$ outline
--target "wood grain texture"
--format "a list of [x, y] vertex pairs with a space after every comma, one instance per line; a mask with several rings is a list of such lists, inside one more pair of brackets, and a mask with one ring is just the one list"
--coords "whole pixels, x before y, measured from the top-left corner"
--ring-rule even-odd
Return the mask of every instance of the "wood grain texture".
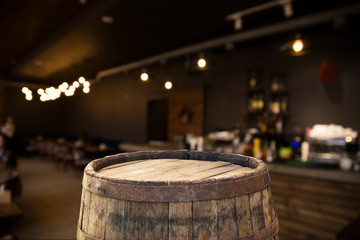
[[124, 231], [125, 205], [125, 201], [107, 198], [107, 202], [108, 200], [106, 217], [105, 232], [105, 239], [114, 240], [120, 240], [125, 239], [124, 236]]
[[124, 239], [139, 239], [139, 229], [143, 221], [141, 214], [141, 204], [138, 202], [131, 202], [125, 201], [124, 208]]
[[193, 226], [192, 217], [193, 217], [192, 210], [192, 202], [180, 202], [176, 203], [169, 203], [169, 239], [192, 239], [193, 235], [193, 231], [192, 224]]
[[91, 199], [89, 207], [90, 207], [89, 220], [89, 225], [88, 234], [97, 238], [102, 238], [104, 237], [105, 227], [105, 223], [106, 217], [105, 212], [107, 208], [107, 201], [102, 201], [103, 197], [91, 193]]
[[153, 159], [145, 161], [137, 161], [130, 165], [128, 162], [116, 164], [99, 170], [98, 172], [103, 176], [108, 176], [114, 178], [139, 181], [195, 181], [208, 178], [218, 179], [229, 178], [233, 176], [240, 176], [250, 171], [253, 171], [253, 169], [223, 161], [206, 161], [194, 160], [172, 159]]
[[258, 192], [257, 192], [249, 194], [250, 200], [251, 217], [252, 221], [252, 226], [253, 232], [256, 232], [264, 228], [265, 227], [265, 223], [264, 214], [262, 203], [262, 196], [260, 191]]
[[235, 198], [236, 206], [237, 220], [237, 224], [239, 227], [239, 236], [245, 236], [252, 233], [253, 232], [252, 225], [251, 212], [249, 199], [250, 199], [248, 194], [241, 196]]
[[193, 202], [193, 239], [219, 239], [218, 218], [218, 208], [216, 200], [209, 201]]
[[360, 186], [354, 184], [340, 183], [321, 180], [310, 179], [280, 174], [271, 174], [271, 184], [273, 195], [275, 208], [279, 218], [280, 227], [279, 232], [280, 238], [294, 238], [313, 239], [317, 238], [330, 239], [336, 239], [336, 234], [360, 215], [360, 207], [359, 203], [360, 193]]
[[81, 214], [82, 218], [81, 219], [81, 224], [80, 228], [85, 232], [87, 232], [89, 228], [89, 218], [90, 210], [91, 194], [90, 192], [83, 190], [84, 191], [82, 203]]
[[266, 188], [261, 191], [262, 197], [262, 201], [264, 216], [264, 222], [265, 226], [266, 226], [270, 225], [273, 220], [272, 213], [272, 204], [271, 199], [269, 196], [268, 192], [268, 188]]
[[169, 203], [142, 203], [144, 212], [144, 223], [140, 231], [142, 233], [145, 235], [140, 235], [140, 239], [169, 239]]
[[239, 239], [237, 220], [236, 208], [235, 203], [235, 199], [233, 198], [229, 198], [227, 199], [218, 200], [218, 218], [219, 232], [219, 236], [220, 236], [225, 239]]

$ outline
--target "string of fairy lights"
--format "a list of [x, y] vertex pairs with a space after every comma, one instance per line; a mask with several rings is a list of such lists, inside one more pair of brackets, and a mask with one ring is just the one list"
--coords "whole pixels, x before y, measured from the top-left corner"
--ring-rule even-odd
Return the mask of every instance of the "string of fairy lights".
[[[52, 86], [44, 89], [42, 88], [37, 89], [37, 93], [39, 97], [42, 102], [53, 100], [60, 98], [62, 94], [69, 97], [74, 95], [76, 90], [80, 87], [82, 87], [82, 91], [86, 94], [90, 92], [90, 82], [88, 81], [83, 77], [79, 77], [79, 79], [71, 84], [64, 82], [57, 87]], [[21, 92], [25, 94], [25, 99], [29, 101], [33, 100], [33, 95], [31, 90], [27, 87], [23, 87]]]

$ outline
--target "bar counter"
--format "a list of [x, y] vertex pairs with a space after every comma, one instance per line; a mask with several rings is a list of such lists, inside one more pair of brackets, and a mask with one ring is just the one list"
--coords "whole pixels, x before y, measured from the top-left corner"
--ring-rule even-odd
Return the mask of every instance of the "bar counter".
[[282, 163], [272, 163], [268, 164], [274, 201], [274, 205], [279, 218], [280, 229], [279, 231], [280, 239], [357, 239], [353, 237], [347, 238], [342, 238], [355, 230], [357, 235], [359, 233], [358, 227], [351, 227], [358, 225], [360, 218], [360, 172], [350, 171], [346, 171], [334, 168], [331, 169], [318, 167], [296, 166], [287, 165]]
[[319, 180], [336, 182], [341, 183], [345, 183], [356, 184], [360, 185], [360, 172], [352, 171], [353, 170], [347, 171], [335, 168], [330, 168], [332, 169], [318, 167], [298, 166], [294, 166], [276, 162], [272, 163], [268, 163], [268, 166], [270, 173], [278, 174], [282, 174], [296, 177], [307, 178]]

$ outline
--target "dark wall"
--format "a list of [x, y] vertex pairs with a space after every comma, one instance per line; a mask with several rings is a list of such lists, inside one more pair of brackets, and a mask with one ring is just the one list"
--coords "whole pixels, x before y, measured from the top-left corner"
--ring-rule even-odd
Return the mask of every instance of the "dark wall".
[[[16, 133], [21, 135], [32, 134], [44, 134], [51, 135], [58, 134], [63, 132], [63, 122], [66, 117], [63, 110], [63, 99], [56, 101], [48, 102], [45, 104], [36, 99], [37, 100], [29, 101], [25, 100], [25, 95], [21, 92], [21, 88], [7, 87], [5, 88], [4, 113], [4, 117], [11, 116], [13, 117], [16, 125]], [[34, 99], [37, 98], [37, 93], [33, 89], [33, 95]]]
[[[360, 101], [360, 60], [358, 56], [360, 39], [354, 32], [345, 30], [324, 32], [315, 30], [302, 34], [311, 44], [307, 54], [300, 56], [292, 56], [287, 52], [279, 52], [279, 46], [292, 39], [295, 34], [286, 34], [235, 45], [235, 50], [226, 52], [218, 49], [206, 53], [209, 61], [208, 69], [199, 74], [187, 71], [184, 65], [185, 58], [169, 60], [165, 63], [147, 67], [152, 77], [151, 81], [146, 83], [140, 82], [137, 77], [138, 71], [133, 70], [103, 79], [100, 83], [92, 86], [90, 94], [86, 95], [79, 92], [72, 97], [44, 103], [37, 101], [27, 102], [20, 90], [7, 88], [5, 114], [14, 116], [18, 124], [18, 133], [56, 133], [70, 135], [76, 135], [85, 128], [90, 136], [119, 140], [146, 141], [146, 115], [147, 101], [157, 99], [167, 98], [168, 93], [162, 86], [168, 77], [174, 82], [174, 89], [190, 88], [204, 86], [205, 90], [205, 132], [223, 129], [231, 129], [235, 123], [245, 123], [246, 95], [249, 68], [262, 68], [264, 82], [269, 82], [272, 73], [285, 73], [290, 92], [289, 104], [290, 114], [286, 127], [286, 131], [291, 131], [296, 127], [310, 127], [318, 123], [334, 123], [360, 130], [360, 113], [358, 105]], [[337, 63], [340, 71], [340, 80], [332, 84], [325, 84], [319, 80], [319, 67], [322, 59], [327, 59], [329, 64]]]

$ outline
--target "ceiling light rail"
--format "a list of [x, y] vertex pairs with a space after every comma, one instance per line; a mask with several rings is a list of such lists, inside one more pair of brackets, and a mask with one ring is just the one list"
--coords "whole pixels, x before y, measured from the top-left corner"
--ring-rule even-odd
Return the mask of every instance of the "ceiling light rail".
[[243, 42], [259, 38], [299, 29], [335, 21], [338, 17], [340, 12], [343, 16], [359, 14], [360, 12], [360, 4], [354, 4], [349, 6], [332, 10], [322, 12], [295, 19], [290, 19], [283, 22], [258, 28], [214, 39], [203, 42], [178, 49], [144, 59], [130, 63], [107, 69], [98, 72], [94, 80], [92, 81], [94, 84], [101, 81], [101, 79], [117, 74], [127, 72], [130, 70], [135, 69], [142, 68], [149, 65], [163, 62], [173, 58], [184, 56], [194, 53], [197, 53], [218, 47], [224, 46], [238, 42]]
[[246, 9], [226, 16], [226, 20], [233, 21], [234, 21], [234, 29], [239, 31], [242, 27], [242, 18], [246, 15], [252, 14], [258, 12], [269, 9], [270, 8], [278, 6], [282, 6], [283, 8], [285, 17], [291, 17], [293, 14], [292, 4], [290, 3], [294, 0], [277, 0], [270, 2]]

